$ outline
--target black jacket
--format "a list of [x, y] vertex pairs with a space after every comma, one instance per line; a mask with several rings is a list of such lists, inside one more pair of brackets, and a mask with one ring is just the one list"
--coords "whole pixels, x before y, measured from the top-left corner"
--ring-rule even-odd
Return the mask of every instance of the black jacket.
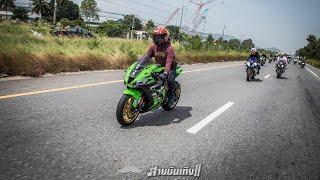
[[261, 54], [257, 53], [254, 55], [250, 54], [247, 60], [249, 60], [251, 58], [257, 58], [258, 63], [260, 63], [260, 55]]

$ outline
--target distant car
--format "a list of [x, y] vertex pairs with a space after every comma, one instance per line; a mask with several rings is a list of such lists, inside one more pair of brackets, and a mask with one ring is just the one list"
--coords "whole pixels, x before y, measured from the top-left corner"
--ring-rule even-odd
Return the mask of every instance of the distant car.
[[58, 30], [54, 31], [54, 34], [58, 36], [74, 36], [81, 37], [92, 38], [95, 36], [92, 33], [82, 28], [78, 27], [70, 27], [66, 28], [66, 30]]

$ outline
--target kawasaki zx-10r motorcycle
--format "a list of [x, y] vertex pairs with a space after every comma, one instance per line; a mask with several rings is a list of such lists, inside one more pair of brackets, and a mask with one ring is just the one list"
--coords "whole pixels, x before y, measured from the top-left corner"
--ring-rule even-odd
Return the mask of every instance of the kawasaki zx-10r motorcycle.
[[[161, 106], [164, 110], [169, 111], [174, 109], [178, 102], [180, 97], [181, 89], [180, 84], [176, 81], [174, 81], [174, 102], [169, 104], [168, 101], [168, 83], [166, 79], [161, 79], [160, 74], [164, 72], [164, 67], [156, 64], [153, 64], [151, 60], [149, 61], [140, 61], [133, 64], [125, 71], [124, 82], [127, 88], [123, 93], [124, 94], [119, 101], [117, 106], [116, 115], [118, 121], [121, 125], [126, 126], [130, 125], [136, 120], [140, 113], [144, 113], [150, 111], [155, 110]], [[182, 68], [178, 66], [175, 71], [175, 77], [179, 76], [182, 72]]]

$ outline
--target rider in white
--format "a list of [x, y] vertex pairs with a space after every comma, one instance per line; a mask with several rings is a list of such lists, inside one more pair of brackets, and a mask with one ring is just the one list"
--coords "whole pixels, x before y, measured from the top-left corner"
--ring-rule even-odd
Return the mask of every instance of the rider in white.
[[288, 64], [288, 61], [286, 57], [285, 57], [283, 52], [282, 51], [277, 59], [276, 65], [277, 64], [281, 61], [285, 62], [285, 64]]
[[288, 62], [287, 58], [285, 57], [283, 52], [282, 51], [277, 59], [276, 64], [277, 66], [280, 62], [284, 62], [285, 66], [287, 66]]

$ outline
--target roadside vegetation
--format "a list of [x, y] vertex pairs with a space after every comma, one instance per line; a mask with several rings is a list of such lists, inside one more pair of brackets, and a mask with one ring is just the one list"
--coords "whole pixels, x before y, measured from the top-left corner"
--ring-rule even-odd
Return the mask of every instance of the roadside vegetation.
[[[9, 75], [15, 75], [38, 76], [45, 73], [52, 73], [108, 69], [121, 69], [125, 68], [138, 59], [139, 56], [144, 54], [152, 42], [147, 40], [134, 40], [119, 38], [112, 38], [100, 35], [95, 38], [67, 37], [59, 37], [51, 35], [49, 26], [41, 25], [42, 26], [24, 24], [0, 23], [0, 72]], [[177, 60], [180, 64], [187, 63], [204, 63], [222, 61], [240, 60], [245, 58], [248, 53], [244, 50], [239, 51], [228, 48], [222, 46], [228, 46], [227, 41], [215, 42], [202, 42], [200, 37], [191, 37], [183, 43], [175, 41], [173, 44], [177, 51]], [[36, 34], [41, 32], [41, 35]]]
[[303, 48], [300, 49], [296, 51], [296, 55], [298, 55], [306, 58], [307, 59], [307, 63], [318, 68], [320, 68], [320, 39], [313, 35], [309, 35], [306, 40], [307, 40], [307, 45]]
[[[54, 5], [54, 0], [49, 1], [36, 0], [32, 0], [32, 12], [38, 13], [39, 17], [33, 20], [32, 23], [28, 22], [27, 10], [20, 7], [16, 7], [13, 0], [6, 0], [11, 2], [9, 3], [0, 2], [0, 6], [4, 6], [7, 11], [12, 11], [14, 15], [10, 18], [0, 22], [0, 74], [13, 75], [38, 76], [47, 73], [53, 73], [109, 69], [122, 69], [127, 67], [135, 61], [146, 52], [152, 41], [146, 37], [141, 40], [135, 39], [134, 31], [138, 30], [146, 32], [149, 38], [156, 24], [150, 19], [145, 25], [140, 19], [133, 15], [123, 15], [123, 18], [118, 20], [108, 20], [96, 27], [89, 26], [88, 24], [97, 22], [99, 15], [99, 9], [95, 0], [83, 0], [80, 6], [69, 0], [57, 1], [57, 9]], [[248, 52], [254, 45], [251, 39], [247, 39], [242, 41], [238, 39], [224, 40], [223, 38], [215, 39], [210, 35], [204, 38], [197, 35], [191, 36], [184, 33], [176, 26], [169, 25], [170, 37], [177, 52], [177, 60], [179, 64], [204, 63], [224, 61], [244, 60], [247, 56]], [[94, 38], [88, 38], [73, 36], [56, 36], [62, 33], [68, 27], [80, 27], [93, 33]]]

